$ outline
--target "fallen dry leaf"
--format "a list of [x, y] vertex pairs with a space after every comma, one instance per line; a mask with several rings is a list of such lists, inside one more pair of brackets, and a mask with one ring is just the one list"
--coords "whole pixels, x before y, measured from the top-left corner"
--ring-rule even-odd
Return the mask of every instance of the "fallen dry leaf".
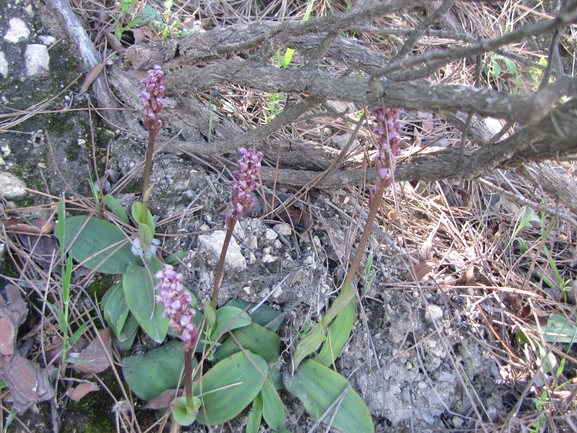
[[3, 366], [0, 370], [0, 378], [6, 385], [9, 389], [14, 402], [13, 407], [19, 415], [23, 415], [29, 407], [37, 403], [50, 400], [54, 397], [55, 392], [51, 384], [52, 378], [52, 373], [56, 370], [51, 366], [41, 369], [39, 365], [24, 358], [16, 352], [8, 364]]
[[[11, 356], [14, 354], [15, 340], [18, 328], [24, 320], [28, 312], [27, 306], [22, 297], [19, 289], [16, 285], [9, 284], [5, 288], [0, 299], [0, 355], [4, 356]], [[10, 361], [10, 359], [3, 359], [1, 363], [4, 364]]]
[[412, 269], [407, 272], [406, 277], [406, 281], [416, 281], [414, 282], [420, 281], [432, 270], [438, 266], [437, 262], [431, 260], [427, 260], [414, 265]]
[[168, 408], [174, 399], [182, 394], [182, 390], [178, 390], [178, 394], [175, 389], [170, 389], [165, 391], [160, 394], [155, 398], [149, 401], [144, 407], [146, 409], [151, 409], [155, 410]]
[[82, 373], [100, 373], [110, 366], [109, 360], [111, 356], [111, 336], [110, 329], [107, 328], [99, 331], [100, 338], [96, 338], [80, 353], [79, 360], [87, 362], [74, 365], [74, 369]]
[[9, 389], [14, 402], [13, 407], [19, 415], [24, 414], [28, 408], [37, 403], [52, 399], [54, 395], [54, 390], [51, 384], [51, 375], [55, 368], [50, 366], [42, 370], [39, 365], [21, 356], [15, 347], [18, 328], [27, 315], [28, 309], [17, 286], [9, 284], [5, 288], [0, 297], [0, 378]]
[[101, 389], [95, 383], [91, 382], [81, 382], [78, 386], [69, 388], [68, 387], [67, 394], [71, 399], [75, 401], [79, 401], [86, 395], [91, 392], [98, 391]]

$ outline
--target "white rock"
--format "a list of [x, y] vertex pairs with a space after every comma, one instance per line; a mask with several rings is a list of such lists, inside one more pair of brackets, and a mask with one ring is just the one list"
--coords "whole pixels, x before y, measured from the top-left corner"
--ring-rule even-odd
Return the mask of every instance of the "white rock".
[[41, 44], [31, 44], [26, 47], [24, 58], [25, 57], [26, 76], [33, 76], [38, 74], [49, 70], [49, 58], [48, 50], [46, 46]]
[[4, 37], [5, 40], [9, 42], [16, 43], [25, 40], [29, 39], [30, 31], [25, 22], [19, 18], [11, 18], [9, 22], [9, 28], [7, 32]]
[[0, 193], [5, 199], [10, 200], [24, 197], [27, 193], [25, 184], [21, 180], [9, 173], [4, 172], [0, 172]]
[[[198, 238], [200, 243], [206, 250], [214, 255], [217, 260], [220, 256], [226, 233], [220, 230], [204, 235], [200, 235]], [[241, 271], [247, 268], [246, 260], [242, 254], [239, 246], [236, 242], [234, 238], [231, 238], [230, 244], [229, 244], [225, 261], [225, 265], [237, 271]]]
[[277, 239], [278, 235], [275, 231], [267, 227], [265, 233], [265, 237], [267, 241], [272, 241], [276, 239]]
[[274, 226], [273, 229], [276, 233], [285, 237], [290, 236], [292, 233], [292, 228], [287, 224], [282, 223]]
[[8, 75], [9, 70], [8, 67], [8, 63], [6, 60], [4, 53], [1, 50], [0, 52], [0, 76], [1, 74], [3, 78], [6, 78]]
[[430, 306], [426, 307], [425, 314], [425, 319], [430, 322], [433, 323], [433, 322], [441, 320], [443, 317], [443, 311], [439, 306], [433, 305], [428, 305]]
[[49, 46], [55, 43], [56, 42], [56, 38], [54, 36], [48, 35], [39, 35], [39, 39], [43, 45]]
[[267, 264], [275, 262], [278, 258], [278, 257], [272, 255], [267, 253], [262, 256], [262, 263]]
[[249, 237], [248, 248], [253, 251], [255, 251], [258, 247], [258, 240], [256, 236], [254, 235], [253, 235]]

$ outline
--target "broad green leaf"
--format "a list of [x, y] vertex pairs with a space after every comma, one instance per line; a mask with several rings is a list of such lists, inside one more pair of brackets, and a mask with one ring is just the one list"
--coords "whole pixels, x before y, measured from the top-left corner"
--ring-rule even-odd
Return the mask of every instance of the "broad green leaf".
[[[123, 358], [123, 374], [126, 381], [133, 393], [143, 400], [148, 401], [156, 397], [161, 393], [169, 389], [175, 389], [178, 385], [180, 377], [184, 364], [184, 353], [182, 349], [182, 342], [174, 340], [162, 346], [146, 353]], [[193, 358], [193, 367], [196, 367], [197, 363], [195, 358]]]
[[122, 281], [113, 285], [105, 294], [102, 299], [102, 308], [104, 317], [107, 323], [111, 328], [114, 334], [118, 337], [129, 315], [130, 311], [126, 303]]
[[296, 349], [293, 355], [293, 360], [295, 367], [298, 367], [304, 358], [313, 353], [326, 341], [326, 337], [323, 331], [322, 322], [314, 327], [298, 344]]
[[515, 62], [513, 60], [503, 57], [503, 60], [509, 73], [513, 75], [515, 75], [517, 72], [517, 66]]
[[546, 326], [541, 327], [545, 341], [552, 343], [569, 343], [571, 344], [577, 341], [577, 326], [565, 317], [559, 314], [552, 314], [548, 319]]
[[154, 288], [156, 284], [154, 274], [163, 269], [163, 266], [154, 256], [146, 266], [141, 266], [136, 263], [132, 263], [127, 269], [123, 279], [123, 288], [126, 302], [130, 310], [135, 317], [142, 328], [154, 341], [161, 343], [166, 336], [168, 329], [168, 318], [162, 317], [163, 310], [162, 306], [155, 303], [155, 299]]
[[[65, 238], [64, 242], [71, 255], [84, 266], [102, 273], [111, 274], [123, 274], [135, 257], [131, 251], [131, 244], [126, 234], [112, 223], [97, 218], [84, 216], [76, 216], [65, 219]], [[60, 243], [64, 240], [59, 238]]]
[[[343, 376], [313, 360], [309, 359], [302, 362], [297, 372], [291, 380], [284, 379], [286, 389], [303, 402], [307, 411], [318, 419], [324, 415], [323, 422], [327, 423], [332, 419], [332, 427], [344, 433], [374, 433], [374, 427], [369, 410], [361, 398], [354, 390]], [[328, 408], [339, 399], [342, 400], [327, 413]]]
[[193, 394], [201, 398], [203, 404], [196, 419], [202, 424], [211, 425], [221, 424], [235, 417], [253, 401], [261, 390], [268, 375], [268, 365], [262, 357], [246, 351], [237, 353], [219, 362], [213, 367], [196, 383]]
[[260, 426], [262, 418], [263, 410], [263, 403], [262, 396], [260, 393], [254, 400], [250, 411], [247, 420], [246, 429], [246, 433], [258, 433]]
[[356, 312], [356, 303], [353, 299], [337, 316], [329, 327], [326, 340], [318, 356], [318, 357], [323, 364], [330, 367], [336, 359], [341, 353], [351, 334], [354, 323]]
[[216, 340], [226, 333], [235, 329], [247, 326], [251, 323], [251, 319], [249, 315], [241, 309], [236, 307], [224, 306], [216, 310], [216, 327], [211, 336], [212, 340]]
[[280, 317], [283, 313], [268, 306], [262, 305], [255, 311], [251, 313], [250, 310], [258, 304], [241, 301], [236, 299], [231, 299], [224, 305], [229, 306], [233, 306], [249, 312], [253, 322], [254, 322], [261, 326], [266, 328], [271, 331], [276, 332], [282, 323], [282, 318]]
[[126, 224], [129, 225], [130, 221], [127, 213], [120, 203], [116, 198], [108, 194], [104, 196], [104, 202], [108, 208], [112, 211], [113, 214]]
[[[269, 364], [278, 361], [280, 354], [280, 337], [275, 333], [270, 331], [255, 323], [251, 323], [250, 325], [234, 330], [233, 333], [241, 346], [245, 349], [249, 350], [253, 353], [257, 354], [264, 358]], [[218, 361], [239, 351], [240, 349], [236, 342], [233, 338], [228, 338], [222, 345], [216, 353], [216, 360]]]
[[266, 422], [272, 430], [277, 431], [283, 428], [286, 422], [286, 413], [285, 408], [279, 395], [269, 377], [269, 382], [265, 383], [261, 391], [263, 402], [263, 415]]
[[171, 406], [172, 414], [176, 422], [181, 425], [187, 426], [193, 423], [196, 419], [201, 402], [199, 398], [194, 396], [192, 398], [192, 405], [189, 405], [186, 396], [182, 396], [175, 399], [171, 402]]
[[139, 327], [138, 323], [133, 314], [129, 314], [124, 326], [121, 331], [121, 332], [117, 337], [114, 333], [112, 336], [114, 344], [119, 351], [123, 353], [129, 350], [132, 346], [137, 334]]

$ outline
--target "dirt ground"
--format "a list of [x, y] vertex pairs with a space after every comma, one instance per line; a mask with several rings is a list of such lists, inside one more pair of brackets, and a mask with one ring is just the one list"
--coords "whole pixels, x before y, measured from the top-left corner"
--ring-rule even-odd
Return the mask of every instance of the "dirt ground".
[[[371, 269], [364, 258], [358, 282], [360, 301], [352, 337], [337, 362], [338, 371], [350, 381], [369, 407], [377, 432], [497, 431], [507, 424], [514, 431], [568, 431], [577, 423], [574, 400], [577, 351], [570, 344], [554, 344], [557, 360], [566, 359], [561, 375], [538, 372], [538, 348], [522, 344], [516, 336], [528, 302], [550, 311], [559, 297], [529, 271], [531, 257], [520, 260], [511, 243], [516, 224], [526, 207], [512, 198], [476, 181], [427, 183], [401, 182], [384, 197], [378, 229], [373, 231], [370, 249], [374, 255]], [[105, 123], [96, 110], [94, 96], [77, 96], [86, 72], [77, 52], [50, 3], [9, 0], [0, 6], [0, 34], [6, 35], [12, 18], [21, 18], [31, 33], [14, 44], [4, 39], [1, 44], [10, 71], [0, 81], [2, 124], [0, 139], [3, 162], [0, 170], [17, 176], [29, 189], [25, 196], [3, 197], [4, 214], [51, 219], [60, 195], [83, 204], [91, 195], [88, 178], [97, 179], [108, 169], [121, 176], [111, 187], [126, 208], [138, 197], [146, 140], [137, 99], [142, 72], [125, 71], [120, 58], [111, 58], [107, 69], [110, 85], [127, 109], [127, 124]], [[363, 188], [348, 188], [340, 190], [312, 189], [291, 205], [289, 215], [264, 215], [267, 197], [259, 197], [259, 205], [236, 228], [233, 242], [238, 246], [237, 257], [227, 265], [218, 303], [234, 298], [257, 303], [264, 300], [287, 315], [281, 329], [285, 360], [290, 358], [291, 344], [307, 322], [317, 320], [337, 292], [364, 226], [366, 199]], [[213, 236], [223, 230], [224, 212], [230, 197], [230, 165], [219, 154], [209, 159], [169, 146], [173, 142], [208, 133], [185, 125], [187, 110], [206, 108], [208, 96], [183, 94], [167, 94], [166, 126], [160, 139], [161, 150], [155, 155], [150, 209], [157, 220], [162, 255], [181, 250], [189, 252], [179, 270], [202, 303], [210, 298], [218, 255], [211, 247]], [[121, 406], [126, 403], [114, 375], [107, 371], [98, 378], [101, 390], [76, 403], [65, 397], [66, 386], [83, 377], [76, 372], [60, 380], [54, 400], [38, 404], [11, 422], [8, 432], [56, 431], [55, 420], [60, 419], [60, 431], [121, 432]], [[30, 305], [30, 318], [19, 332], [20, 337], [38, 325], [41, 299], [33, 286], [45, 285], [41, 272], [27, 266], [5, 247], [1, 273], [6, 282], [19, 282]], [[556, 239], [550, 249], [558, 255], [570, 291], [575, 289], [575, 226], [559, 218], [553, 229]], [[226, 105], [240, 90], [224, 86], [210, 98], [215, 107], [214, 134], [221, 138], [237, 133], [226, 125], [236, 116]], [[26, 75], [24, 56], [27, 45], [40, 43], [45, 34], [55, 38], [48, 48], [50, 69], [33, 76]], [[287, 429], [294, 433], [309, 431], [315, 422], [297, 399], [286, 394]], [[347, 129], [305, 120], [302, 128], [321, 138], [346, 136]], [[133, 405], [141, 432], [154, 425], [163, 414], [142, 409], [144, 403], [135, 398]], [[112, 283], [94, 276], [75, 296], [75, 303], [90, 304], [90, 299], [101, 295], [95, 287]], [[542, 192], [527, 186], [515, 172], [506, 172], [506, 182], [513, 182], [527, 199], [541, 203]], [[297, 193], [290, 185], [264, 185], [287, 201]], [[247, 410], [234, 421], [213, 430], [242, 432]], [[552, 390], [562, 382], [568, 386], [558, 389], [557, 404], [551, 399], [539, 407], [542, 390]], [[524, 231], [527, 243], [537, 243], [541, 236], [534, 223]], [[1, 401], [5, 423], [10, 410], [10, 398], [5, 389]], [[401, 120], [409, 123], [416, 113], [400, 113]], [[28, 356], [39, 361], [37, 341]], [[150, 342], [141, 339], [137, 350], [150, 348]], [[574, 300], [562, 308], [574, 314]], [[558, 209], [575, 219], [571, 211], [560, 205]], [[267, 156], [267, 164], [274, 169], [276, 160]], [[565, 173], [573, 174], [573, 165], [564, 165]], [[194, 426], [180, 431], [206, 431]], [[487, 180], [499, 179], [500, 174], [490, 174]], [[233, 161], [235, 153], [222, 155]], [[533, 287], [523, 281], [532, 278]], [[367, 287], [370, 274], [375, 280]], [[27, 277], [18, 274], [24, 267]]]

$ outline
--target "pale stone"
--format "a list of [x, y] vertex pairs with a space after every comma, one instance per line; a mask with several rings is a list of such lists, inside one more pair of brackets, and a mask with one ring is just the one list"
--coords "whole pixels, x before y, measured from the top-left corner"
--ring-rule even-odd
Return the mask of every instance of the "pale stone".
[[282, 223], [274, 226], [273, 229], [276, 233], [285, 237], [290, 236], [292, 233], [292, 229], [289, 225]]
[[278, 235], [275, 231], [267, 227], [265, 233], [265, 237], [267, 241], [272, 241], [276, 239], [277, 239]]
[[4, 37], [5, 40], [9, 42], [16, 43], [25, 40], [29, 39], [30, 31], [25, 22], [19, 18], [12, 18], [9, 22], [9, 28], [7, 32]]
[[0, 52], [0, 76], [1, 74], [3, 78], [6, 78], [8, 75], [9, 70], [8, 67], [8, 63], [6, 60], [4, 53], [1, 50]]
[[47, 47], [45, 45], [37, 44], [31, 44], [26, 47], [24, 58], [25, 57], [26, 76], [33, 76], [49, 70], [49, 56]]
[[279, 258], [270, 254], [264, 254], [262, 257], [262, 263], [267, 264], [275, 262], [275, 261]]
[[0, 172], [0, 193], [5, 199], [9, 200], [21, 198], [25, 196], [27, 192], [24, 182], [16, 177], [9, 173], [4, 172]]
[[443, 310], [439, 307], [435, 305], [430, 305], [426, 308], [425, 312], [425, 316], [426, 320], [432, 323], [441, 320], [443, 317]]
[[48, 35], [41, 35], [38, 37], [42, 44], [48, 46], [50, 46], [56, 42], [56, 38], [54, 36]]
[[[214, 255], [217, 260], [220, 256], [226, 233], [220, 230], [204, 235], [200, 235], [198, 238], [200, 243], [206, 250]], [[241, 271], [247, 268], [246, 260], [242, 254], [239, 246], [233, 237], [231, 238], [225, 261], [225, 265], [237, 271]]]

